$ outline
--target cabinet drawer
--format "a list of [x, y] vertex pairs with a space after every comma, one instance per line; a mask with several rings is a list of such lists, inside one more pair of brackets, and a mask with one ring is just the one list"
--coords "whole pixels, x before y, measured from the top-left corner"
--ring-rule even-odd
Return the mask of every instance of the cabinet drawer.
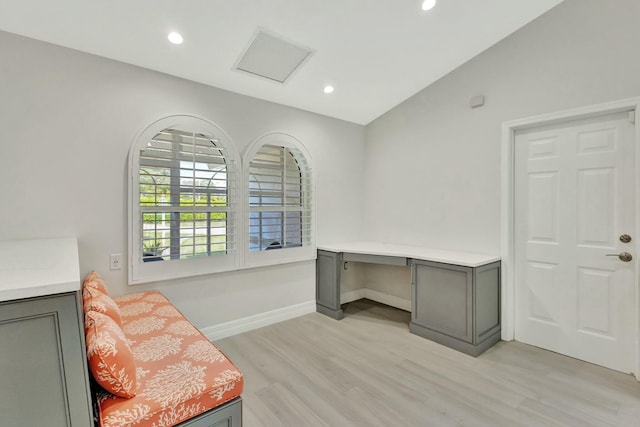
[[343, 260], [346, 261], [358, 262], [367, 263], [388, 265], [403, 266], [407, 266], [407, 258], [403, 257], [386, 256], [380, 255], [375, 255], [352, 253], [345, 252], [343, 255]]

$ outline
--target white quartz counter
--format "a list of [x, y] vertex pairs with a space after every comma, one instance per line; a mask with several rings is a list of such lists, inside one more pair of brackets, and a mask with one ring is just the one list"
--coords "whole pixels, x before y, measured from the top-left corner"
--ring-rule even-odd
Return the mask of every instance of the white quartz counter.
[[317, 249], [333, 252], [340, 252], [408, 258], [451, 264], [469, 267], [477, 267], [488, 264], [493, 262], [500, 261], [500, 256], [476, 253], [456, 251], [452, 251], [414, 246], [409, 246], [367, 241], [359, 241], [357, 242], [348, 242], [322, 245], [318, 245]]
[[79, 290], [81, 285], [77, 242], [76, 238], [65, 238], [61, 239], [49, 239], [0, 241], [0, 302], [18, 299], [75, 291]]

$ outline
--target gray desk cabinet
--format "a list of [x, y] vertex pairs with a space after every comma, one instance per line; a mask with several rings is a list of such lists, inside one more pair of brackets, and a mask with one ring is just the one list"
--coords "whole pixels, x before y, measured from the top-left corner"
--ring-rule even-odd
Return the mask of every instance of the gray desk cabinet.
[[73, 426], [84, 427], [93, 425], [83, 333], [79, 307], [78, 291], [0, 302], [0, 376], [2, 383], [0, 390], [0, 425], [4, 427], [21, 426]]
[[412, 313], [410, 327], [411, 332], [468, 354], [476, 356], [500, 340], [501, 329], [500, 318], [500, 261], [477, 267], [467, 267], [412, 259]]
[[316, 265], [316, 311], [338, 320], [344, 317], [340, 302], [341, 295], [340, 288], [341, 271], [343, 260], [343, 254], [328, 251], [318, 250]]

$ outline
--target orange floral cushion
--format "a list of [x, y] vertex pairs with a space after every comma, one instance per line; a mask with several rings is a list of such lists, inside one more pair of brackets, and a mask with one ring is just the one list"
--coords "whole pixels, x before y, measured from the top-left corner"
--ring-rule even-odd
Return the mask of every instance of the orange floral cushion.
[[137, 389], [136, 366], [133, 354], [122, 329], [110, 316], [94, 311], [89, 311], [86, 315], [86, 339], [87, 353], [90, 369], [96, 381], [107, 391], [118, 396], [128, 398], [135, 396]]
[[100, 275], [96, 271], [91, 271], [85, 278], [83, 282], [83, 288], [90, 287], [96, 289], [105, 294], [108, 295], [108, 292], [104, 283]]
[[138, 388], [136, 396], [130, 399], [124, 399], [102, 391], [98, 392], [97, 402], [99, 406], [98, 416], [101, 427], [122, 427], [173, 426], [227, 402], [241, 395], [244, 381], [242, 374], [232, 362], [194, 326], [160, 293], [155, 290], [113, 298], [121, 309], [123, 330], [132, 349], [136, 364]]
[[122, 324], [122, 320], [120, 310], [115, 301], [109, 296], [94, 288], [87, 287], [83, 289], [83, 300], [84, 312], [85, 314], [91, 311], [102, 313], [112, 318], [121, 328]]

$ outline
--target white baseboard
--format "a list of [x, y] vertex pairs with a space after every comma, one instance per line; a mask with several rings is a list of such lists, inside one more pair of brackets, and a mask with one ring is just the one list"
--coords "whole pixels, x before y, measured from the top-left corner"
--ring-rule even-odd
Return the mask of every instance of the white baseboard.
[[366, 288], [362, 288], [357, 290], [343, 293], [341, 295], [341, 304], [343, 304], [361, 299], [366, 298], [365, 294]]
[[209, 340], [214, 341], [262, 327], [311, 313], [316, 311], [316, 305], [315, 300], [282, 308], [217, 325], [202, 328], [201, 331]]
[[[316, 304], [314, 300], [303, 303], [290, 306], [216, 325], [203, 328], [200, 330], [206, 337], [212, 341], [218, 340], [238, 334], [311, 313], [316, 312]], [[341, 303], [345, 303], [354, 301], [365, 298], [407, 311], [411, 311], [411, 301], [366, 288], [362, 288], [357, 290], [345, 293], [341, 295]]]
[[364, 298], [407, 311], [411, 311], [411, 301], [406, 299], [390, 295], [374, 290], [366, 288], [362, 288], [357, 290], [341, 294], [341, 302], [342, 304]]

